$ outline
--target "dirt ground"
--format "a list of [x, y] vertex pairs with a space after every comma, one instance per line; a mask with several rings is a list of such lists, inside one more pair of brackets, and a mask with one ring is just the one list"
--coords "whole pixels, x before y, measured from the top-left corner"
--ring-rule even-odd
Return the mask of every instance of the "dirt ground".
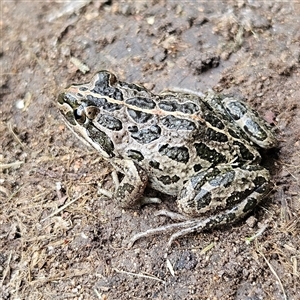
[[[1, 86], [0, 218], [0, 299], [234, 299], [300, 299], [300, 218], [299, 178], [300, 171], [300, 3], [256, 0], [202, 1], [74, 1], [70, 3], [55, 1], [11, 1], [1, 0], [1, 48], [0, 52]], [[173, 208], [172, 199], [166, 198], [162, 205], [147, 205], [139, 210], [123, 210], [113, 201], [96, 193], [99, 184], [108, 189], [113, 189], [110, 165], [91, 149], [82, 144], [65, 125], [55, 105], [58, 93], [71, 83], [89, 81], [93, 74], [102, 69], [110, 70], [123, 81], [140, 83], [155, 92], [174, 87], [186, 88], [203, 92], [210, 88], [242, 97], [274, 127], [279, 143], [278, 147], [264, 154], [264, 164], [271, 171], [274, 189], [265, 201], [246, 219], [234, 225], [207, 232], [192, 234], [177, 240], [169, 251], [168, 256], [164, 257], [169, 234], [139, 240], [131, 249], [126, 249], [126, 243], [135, 233], [172, 222], [165, 217], [153, 216], [159, 208]]]

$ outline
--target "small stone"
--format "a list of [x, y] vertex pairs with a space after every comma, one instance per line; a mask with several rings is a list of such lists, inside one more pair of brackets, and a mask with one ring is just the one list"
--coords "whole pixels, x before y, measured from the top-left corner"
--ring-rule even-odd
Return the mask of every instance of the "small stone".
[[246, 221], [246, 224], [251, 228], [252, 228], [256, 225], [257, 221], [257, 220], [254, 216], [250, 216]]

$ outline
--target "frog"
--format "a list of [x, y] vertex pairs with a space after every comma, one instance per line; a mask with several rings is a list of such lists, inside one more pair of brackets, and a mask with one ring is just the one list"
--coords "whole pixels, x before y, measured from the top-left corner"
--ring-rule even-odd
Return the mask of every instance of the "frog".
[[142, 85], [121, 81], [112, 73], [105, 69], [96, 73], [89, 82], [81, 84], [72, 84], [59, 94], [57, 104], [67, 126], [85, 143], [96, 149], [102, 158], [110, 163], [116, 172], [123, 175], [121, 182], [116, 181], [115, 191], [109, 195], [119, 207], [134, 209], [146, 203], [157, 203], [159, 198], [145, 196], [145, 190], [150, 189], [174, 197], [178, 211], [161, 210], [158, 214], [167, 216], [174, 220], [168, 224], [135, 234], [128, 242], [129, 248], [140, 238], [155, 234], [172, 232], [167, 245], [170, 246], [174, 240], [191, 233], [224, 226], [236, 222], [250, 213], [270, 191], [272, 186], [269, 171], [261, 165], [260, 148], [267, 149], [276, 147], [277, 141], [274, 133], [269, 124], [265, 121], [245, 102], [233, 96], [215, 93], [211, 90], [205, 93], [168, 90], [157, 94], [150, 91]]

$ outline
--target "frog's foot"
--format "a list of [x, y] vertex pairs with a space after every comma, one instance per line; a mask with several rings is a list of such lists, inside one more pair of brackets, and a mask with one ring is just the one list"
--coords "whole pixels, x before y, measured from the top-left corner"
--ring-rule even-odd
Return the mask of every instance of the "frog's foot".
[[160, 204], [162, 202], [160, 198], [154, 197], [149, 197], [143, 196], [140, 200], [140, 205], [155, 204]]
[[97, 193], [111, 199], [112, 197], [113, 199], [113, 193], [107, 190], [100, 188], [98, 188]]
[[[161, 203], [161, 200], [159, 198], [151, 197], [144, 197], [143, 194], [145, 189], [147, 185], [148, 179], [147, 173], [136, 163], [132, 160], [126, 159], [120, 159], [116, 158], [110, 161], [115, 168], [115, 169], [111, 174], [116, 189], [112, 192], [98, 187], [98, 194], [101, 194], [111, 199], [116, 199], [117, 205], [123, 208], [132, 208], [139, 207], [142, 205], [152, 203]], [[119, 180], [117, 172], [124, 174], [123, 178], [120, 183]]]
[[134, 243], [141, 238], [146, 237], [157, 234], [166, 232], [172, 230], [179, 229], [185, 227], [189, 228], [194, 225], [198, 224], [198, 220], [191, 220], [187, 217], [181, 214], [170, 211], [163, 209], [154, 214], [156, 215], [154, 216], [165, 216], [177, 221], [182, 221], [182, 222], [171, 224], [150, 229], [144, 232], [139, 233], [133, 236], [130, 240], [128, 244], [128, 248], [131, 248]]
[[[197, 225], [198, 220], [188, 220], [186, 221], [167, 225], [158, 227], [156, 228], [152, 228], [146, 231], [135, 234], [129, 241], [128, 244], [128, 248], [131, 248], [136, 241], [144, 237], [146, 237], [161, 233], [163, 233], [177, 229], [183, 228], [184, 227], [187, 229]], [[177, 232], [181, 232], [183, 230], [181, 230]], [[172, 239], [171, 244], [172, 242], [175, 239]]]
[[233, 223], [241, 219], [255, 208], [261, 197], [266, 194], [269, 190], [269, 183], [267, 183], [255, 191], [250, 195], [234, 207], [223, 212], [212, 216], [206, 219], [201, 220], [193, 219], [194, 223], [191, 223], [191, 226], [182, 229], [172, 234], [168, 242], [167, 246], [170, 247], [173, 241], [181, 237], [191, 233], [198, 232], [222, 226], [223, 225], [228, 225]]

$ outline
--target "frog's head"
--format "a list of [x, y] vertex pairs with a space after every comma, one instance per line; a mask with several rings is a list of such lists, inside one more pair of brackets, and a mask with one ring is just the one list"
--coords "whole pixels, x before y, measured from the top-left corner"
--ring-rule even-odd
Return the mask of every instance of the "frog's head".
[[73, 85], [63, 91], [58, 97], [57, 105], [64, 118], [66, 124], [76, 135], [80, 139], [86, 144], [90, 145], [100, 152], [103, 157], [108, 158], [112, 157], [116, 154], [113, 153], [114, 148], [113, 144], [107, 135], [99, 127], [96, 120], [102, 109], [101, 102], [102, 104], [107, 102], [105, 98], [95, 98], [89, 88], [85, 85]]

